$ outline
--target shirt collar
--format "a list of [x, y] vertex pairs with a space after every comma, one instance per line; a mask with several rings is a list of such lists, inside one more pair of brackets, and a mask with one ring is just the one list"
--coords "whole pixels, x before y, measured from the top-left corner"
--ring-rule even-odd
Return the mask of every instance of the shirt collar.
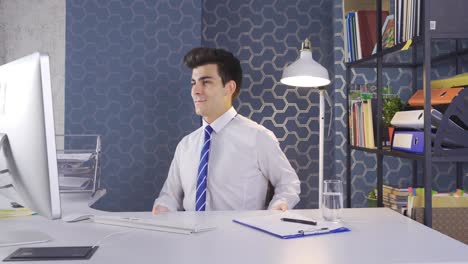
[[[210, 124], [209, 124], [217, 134], [218, 133], [237, 115], [237, 111], [231, 106], [231, 108], [218, 118]], [[208, 124], [203, 118], [203, 128], [207, 126]]]

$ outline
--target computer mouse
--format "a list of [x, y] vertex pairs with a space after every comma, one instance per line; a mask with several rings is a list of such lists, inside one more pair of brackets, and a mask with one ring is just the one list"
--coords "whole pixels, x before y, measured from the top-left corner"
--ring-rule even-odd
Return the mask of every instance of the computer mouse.
[[90, 219], [94, 216], [90, 214], [86, 214], [72, 213], [74, 214], [69, 214], [62, 217], [62, 220], [68, 223], [71, 223], [78, 222]]

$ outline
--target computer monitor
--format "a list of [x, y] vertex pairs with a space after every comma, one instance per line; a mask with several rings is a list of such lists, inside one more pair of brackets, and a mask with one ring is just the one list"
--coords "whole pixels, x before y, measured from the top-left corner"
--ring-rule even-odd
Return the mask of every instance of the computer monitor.
[[0, 174], [0, 178], [11, 176], [13, 188], [28, 208], [49, 219], [57, 219], [61, 217], [61, 210], [56, 152], [55, 136], [52, 95], [49, 64], [49, 56], [37, 52], [1, 66], [0, 68], [0, 170], [8, 169], [8, 173]]

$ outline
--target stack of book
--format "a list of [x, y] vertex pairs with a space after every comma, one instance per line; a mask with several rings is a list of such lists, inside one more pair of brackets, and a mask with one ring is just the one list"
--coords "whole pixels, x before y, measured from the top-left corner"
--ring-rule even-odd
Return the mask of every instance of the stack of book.
[[383, 205], [386, 207], [390, 208], [399, 212], [403, 212], [407, 208], [408, 194], [408, 188], [399, 188], [387, 185], [383, 185]]

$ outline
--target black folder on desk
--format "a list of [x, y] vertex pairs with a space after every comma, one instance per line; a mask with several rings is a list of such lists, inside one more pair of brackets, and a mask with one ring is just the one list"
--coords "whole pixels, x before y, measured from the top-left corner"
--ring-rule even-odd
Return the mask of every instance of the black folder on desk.
[[338, 233], [350, 231], [351, 230], [347, 228], [341, 223], [336, 223], [321, 221], [316, 221], [318, 225], [309, 225], [297, 223], [285, 222], [280, 219], [283, 218], [290, 218], [311, 221], [315, 221], [311, 219], [296, 213], [286, 212], [279, 212], [268, 215], [254, 216], [233, 219], [233, 222], [271, 235], [283, 239], [299, 238], [302, 237]]

